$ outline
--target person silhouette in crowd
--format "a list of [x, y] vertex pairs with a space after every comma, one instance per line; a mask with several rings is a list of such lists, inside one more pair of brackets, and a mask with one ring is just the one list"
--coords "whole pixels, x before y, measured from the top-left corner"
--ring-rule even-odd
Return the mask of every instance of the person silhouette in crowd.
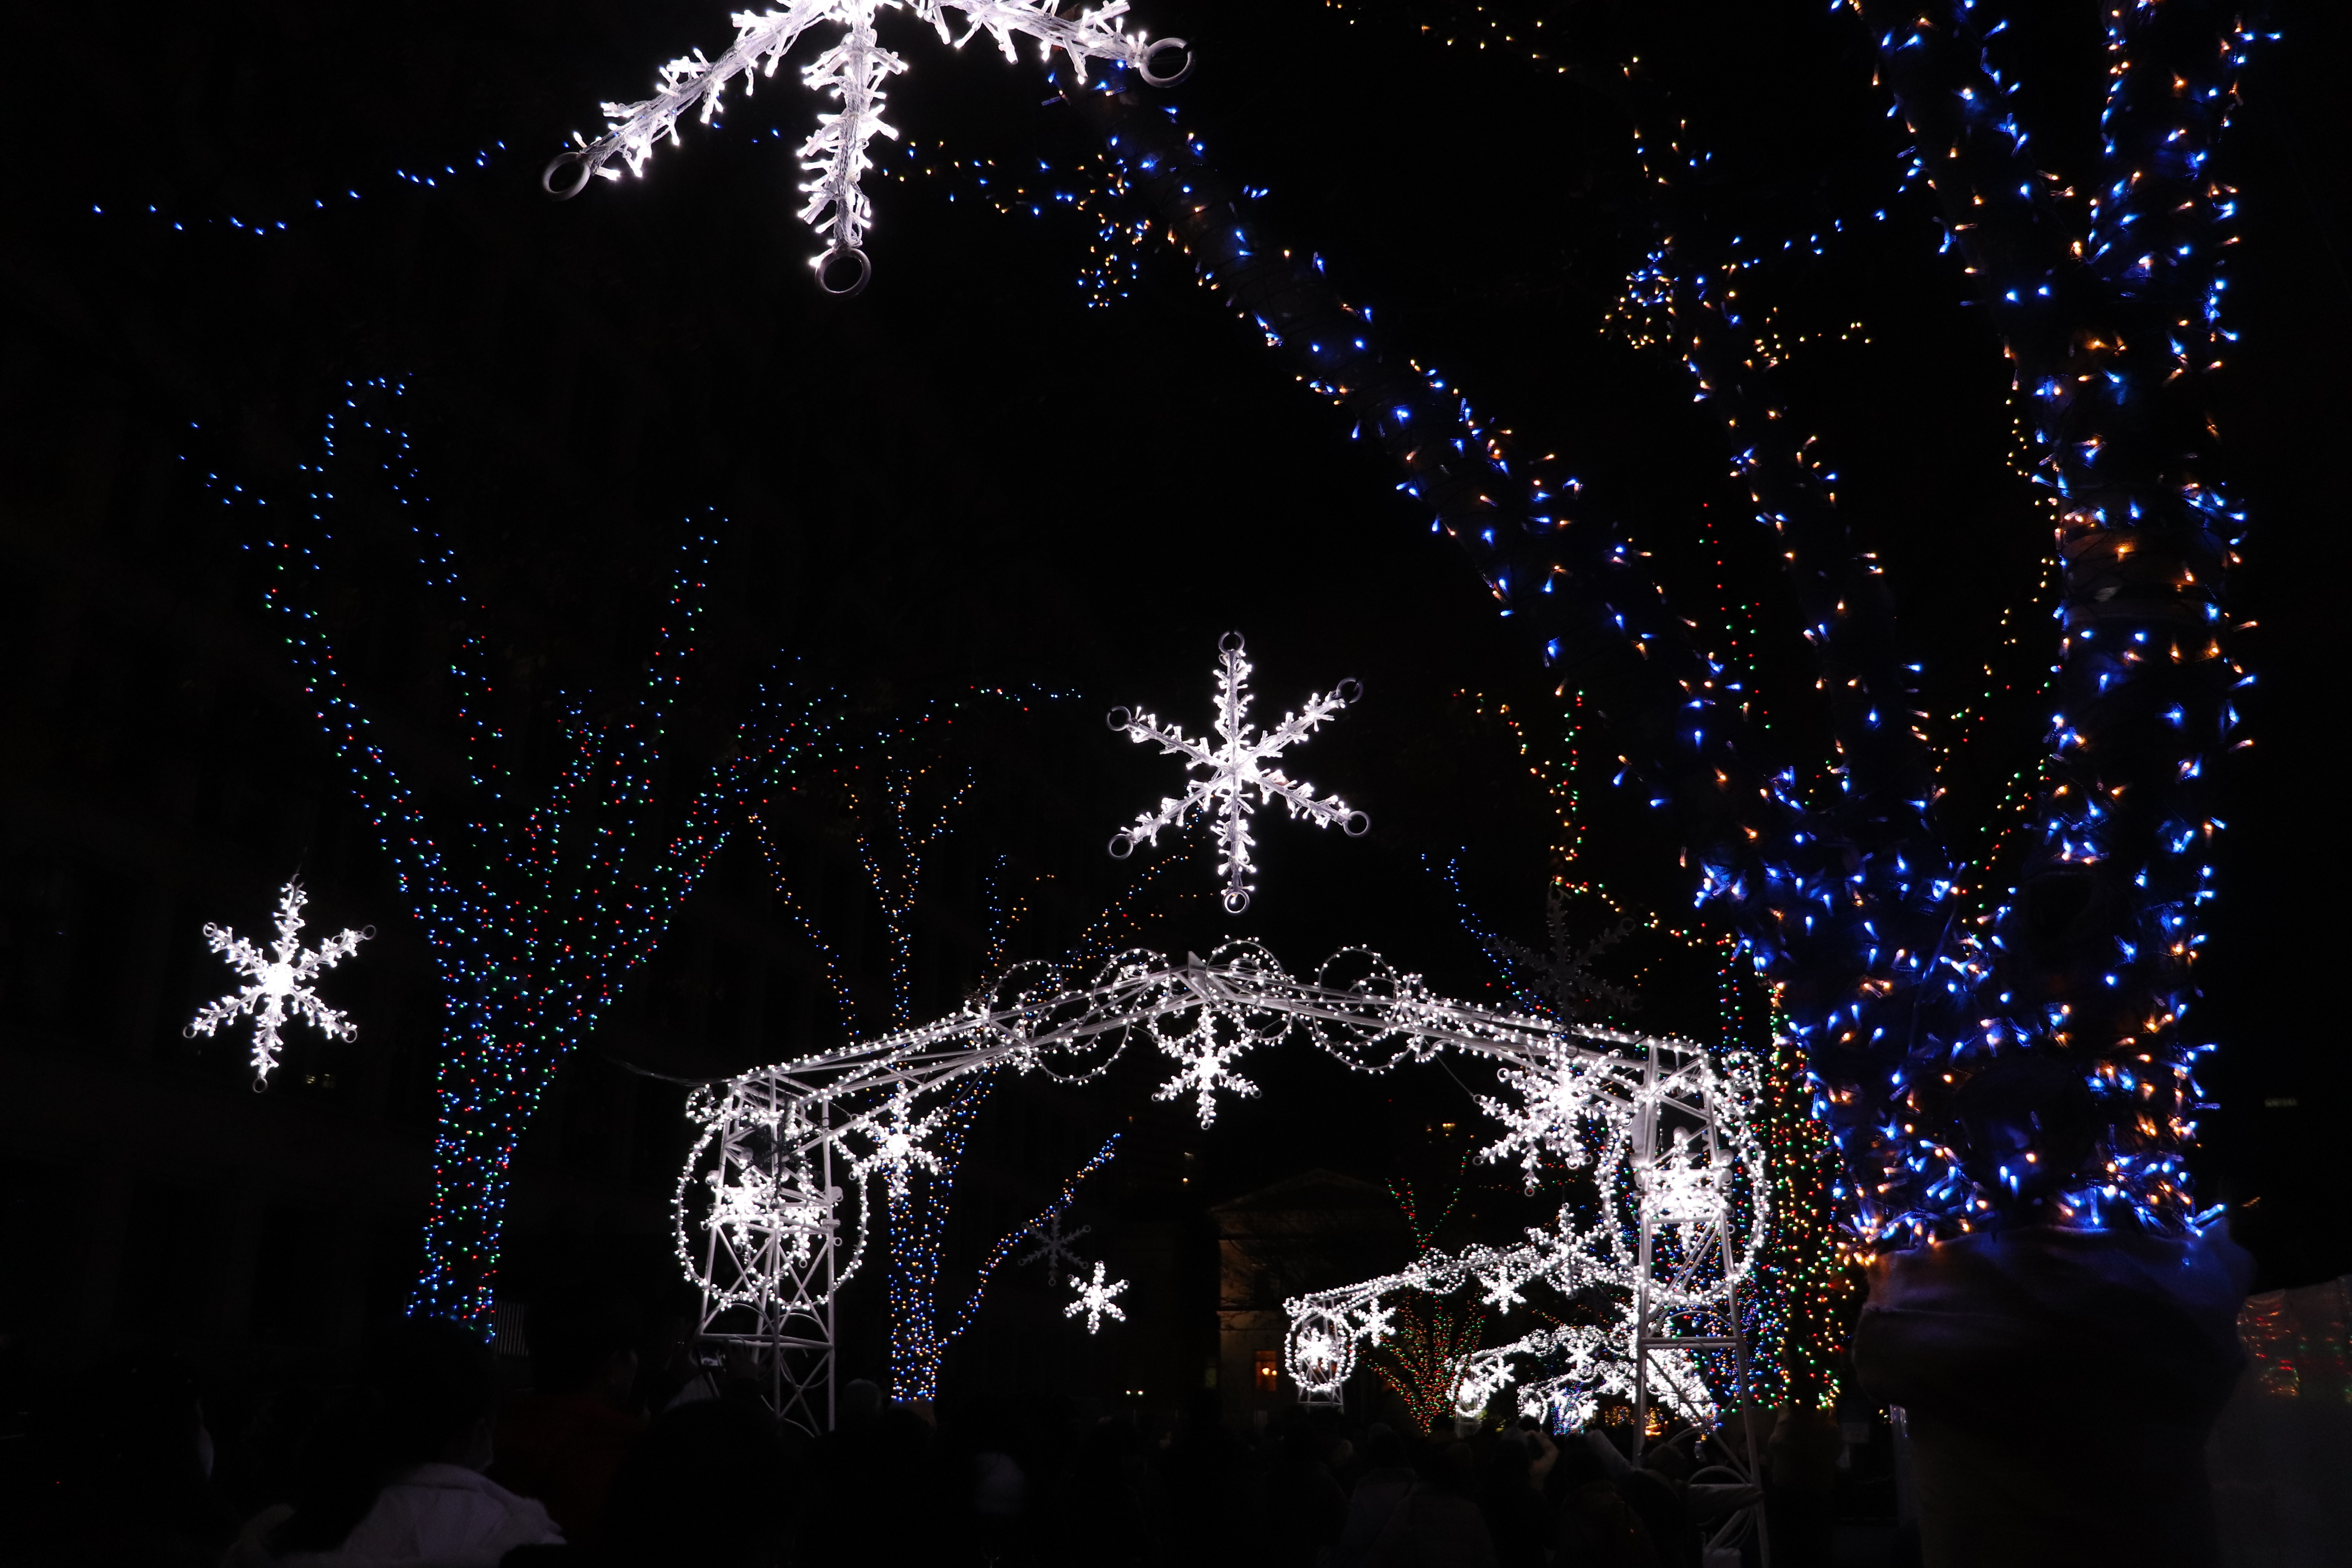
[[0, 1530], [9, 1560], [79, 1568], [212, 1568], [234, 1533], [232, 1521], [211, 1492], [213, 1442], [195, 1388], [184, 1368], [170, 1360], [138, 1360], [58, 1388], [36, 1410], [29, 1436], [34, 1451], [43, 1457], [13, 1523]]
[[1349, 1516], [1349, 1500], [1332, 1474], [1331, 1462], [1345, 1444], [1334, 1435], [1301, 1420], [1283, 1434], [1279, 1458], [1268, 1483], [1268, 1519], [1273, 1561], [1314, 1568], [1338, 1545]]
[[1417, 1486], [1418, 1479], [1401, 1437], [1388, 1426], [1377, 1424], [1367, 1432], [1366, 1468], [1355, 1484], [1340, 1541], [1331, 1556], [1332, 1568], [1360, 1568], [1382, 1536], [1393, 1513]]
[[714, 1398], [678, 1405], [655, 1419], [619, 1463], [603, 1511], [601, 1541], [591, 1560], [599, 1568], [770, 1568], [788, 1559], [788, 1526], [803, 1499], [776, 1422], [762, 1407], [746, 1401]]
[[1612, 1476], [1630, 1469], [1617, 1451], [1596, 1435], [1570, 1438], [1559, 1445], [1549, 1484], [1557, 1502], [1557, 1534], [1553, 1568], [1660, 1568], [1659, 1560], [1645, 1526], [1619, 1493]]
[[606, 1496], [625, 1455], [646, 1423], [630, 1406], [638, 1369], [632, 1318], [617, 1304], [590, 1296], [556, 1298], [531, 1307], [528, 1327], [534, 1384], [509, 1396], [498, 1415], [491, 1478], [512, 1491], [541, 1501], [568, 1542], [593, 1544]]
[[1449, 1440], [1433, 1443], [1423, 1450], [1415, 1485], [1392, 1511], [1361, 1560], [1364, 1568], [1498, 1568], [1494, 1543], [1475, 1497], [1476, 1458], [1468, 1444]]
[[1525, 1428], [1503, 1433], [1490, 1439], [1478, 1463], [1477, 1500], [1502, 1568], [1544, 1568], [1556, 1534], [1552, 1511], [1540, 1490], [1535, 1465], [1540, 1452], [1547, 1473], [1556, 1461], [1554, 1446], [1537, 1429]]
[[483, 1475], [494, 1455], [492, 1416], [498, 1392], [492, 1352], [470, 1329], [445, 1319], [415, 1318], [397, 1324], [374, 1351], [365, 1388], [313, 1442], [293, 1502], [267, 1510], [249, 1523], [225, 1561], [225, 1568], [376, 1568], [430, 1563], [436, 1568], [490, 1568], [514, 1548], [563, 1542], [543, 1505], [509, 1491]]

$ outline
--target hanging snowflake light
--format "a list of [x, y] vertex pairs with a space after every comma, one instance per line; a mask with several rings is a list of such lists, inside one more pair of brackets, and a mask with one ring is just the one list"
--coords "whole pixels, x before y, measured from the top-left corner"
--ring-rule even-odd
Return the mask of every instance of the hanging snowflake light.
[[1253, 734], [1248, 721], [1250, 667], [1239, 632], [1222, 637], [1214, 740], [1196, 742], [1147, 712], [1115, 707], [1108, 715], [1109, 725], [1139, 743], [1151, 740], [1206, 775], [1191, 780], [1183, 796], [1167, 798], [1109, 841], [1113, 858], [1126, 858], [1139, 842], [1153, 843], [1160, 828], [1182, 826], [1188, 816], [1213, 817], [1220, 856], [1219, 872], [1227, 879], [1223, 901], [1229, 914], [1246, 910], [1254, 892], [1250, 790], [1257, 791], [1258, 804], [1282, 803], [1294, 817], [1306, 817], [1319, 827], [1336, 825], [1352, 837], [1367, 831], [1370, 819], [1335, 796], [1318, 798], [1311, 785], [1288, 779], [1272, 760], [1362, 695], [1360, 682], [1344, 679], [1330, 692], [1316, 696], [1265, 733]]
[[1076, 1299], [1066, 1306], [1066, 1317], [1076, 1317], [1082, 1313], [1086, 1315], [1088, 1333], [1097, 1333], [1104, 1315], [1124, 1322], [1126, 1314], [1112, 1300], [1128, 1287], [1124, 1280], [1105, 1281], [1106, 1266], [1102, 1261], [1094, 1263], [1091, 1283], [1078, 1283]]
[[[1010, 61], [1015, 60], [1014, 34], [1035, 39], [1042, 58], [1062, 49], [1081, 83], [1089, 59], [1131, 65], [1150, 86], [1173, 86], [1191, 70], [1189, 47], [1181, 38], [1150, 39], [1118, 29], [1127, 0], [1066, 16], [1052, 0], [793, 0], [779, 9], [736, 13], [737, 40], [714, 61], [698, 49], [661, 68], [656, 96], [639, 102], [602, 104], [608, 129], [593, 142], [574, 133], [577, 146], [550, 162], [542, 175], [543, 187], [561, 200], [578, 195], [592, 176], [618, 179], [615, 158], [638, 174], [662, 137], [677, 142], [677, 121], [692, 110], [707, 124], [718, 115], [728, 84], [740, 75], [748, 98], [761, 77], [771, 77], [805, 30], [823, 25], [841, 27], [841, 38], [803, 70], [807, 87], [830, 94], [838, 112], [818, 115], [818, 128], [800, 148], [807, 200], [800, 217], [824, 237], [828, 247], [811, 261], [822, 287], [837, 295], [856, 295], [871, 278], [871, 266], [860, 246], [873, 212], [861, 181], [870, 166], [867, 149], [877, 132], [895, 140], [898, 132], [881, 118], [884, 83], [907, 63], [878, 44], [875, 20], [883, 9], [907, 10], [957, 49], [985, 30]], [[1172, 53], [1181, 57], [1164, 76], [1159, 69]]]
[[330, 1039], [354, 1039], [357, 1030], [344, 1013], [325, 1005], [310, 984], [320, 973], [355, 953], [359, 942], [373, 936], [373, 928], [339, 932], [315, 952], [301, 947], [302, 912], [308, 898], [297, 880], [290, 880], [282, 890], [276, 920], [278, 937], [268, 956], [228, 928], [207, 924], [203, 929], [210, 952], [224, 954], [230, 964], [252, 984], [205, 1005], [183, 1032], [184, 1037], [213, 1035], [220, 1026], [242, 1015], [254, 1017], [252, 1064], [257, 1092], [265, 1088], [281, 1048], [279, 1030], [290, 1013], [312, 1025]]
[[1083, 1266], [1069, 1244], [1090, 1232], [1091, 1226], [1082, 1226], [1066, 1232], [1062, 1229], [1062, 1211], [1056, 1209], [1045, 1214], [1041, 1223], [1033, 1223], [1024, 1234], [1039, 1244], [1017, 1261], [1023, 1265], [1043, 1261], [1045, 1267], [1045, 1282], [1049, 1289], [1058, 1286], [1062, 1269], [1066, 1268], [1075, 1279]]

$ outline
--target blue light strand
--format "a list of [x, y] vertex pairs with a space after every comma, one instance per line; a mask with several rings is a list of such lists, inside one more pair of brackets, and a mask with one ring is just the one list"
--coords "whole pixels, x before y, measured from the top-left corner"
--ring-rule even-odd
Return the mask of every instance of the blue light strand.
[[[1815, 1112], [1829, 1121], [1850, 1173], [1843, 1198], [1870, 1245], [1904, 1245], [1989, 1224], [2048, 1218], [2098, 1225], [2119, 1214], [2170, 1230], [2190, 1222], [2178, 1153], [2118, 1152], [2095, 1182], [2053, 1196], [2032, 1159], [1992, 1160], [1965, 1143], [1948, 1104], [1927, 1109], [1911, 1059], [1939, 1048], [1926, 1011], [1961, 1016], [2006, 994], [1993, 981], [2003, 938], [1955, 930], [1949, 857], [1934, 839], [1923, 852], [1895, 842], [1862, 856], [1806, 808], [1790, 769], [1771, 767], [1718, 684], [1722, 665], [1690, 648], [1624, 540], [1577, 515], [1580, 486], [1541, 463], [1513, 476], [1501, 432], [1416, 365], [1410, 378], [1369, 344], [1370, 313], [1339, 302], [1313, 268], [1254, 236], [1231, 184], [1204, 165], [1196, 140], [1181, 135], [1113, 84], [1110, 91], [1068, 90], [1208, 287], [1300, 370], [1299, 380], [1354, 415], [1354, 436], [1379, 439], [1408, 473], [1400, 489], [1438, 512], [1432, 525], [1468, 551], [1506, 616], [1527, 612], [1555, 666], [1568, 659], [1603, 710], [1639, 736], [1619, 775], [1647, 785], [1654, 807], [1675, 806], [1699, 874], [1699, 902], [1729, 903], [1760, 971], [1780, 983], [1816, 1085]], [[2040, 222], [2033, 185], [2018, 185], [2020, 210]], [[1865, 896], [1874, 882], [1895, 895], [1891, 912]], [[2007, 1021], [1990, 1020], [1982, 1040], [2000, 1044]], [[2084, 739], [2059, 721], [2061, 752]], [[1929, 942], [1921, 937], [1939, 907], [1947, 915]], [[1899, 978], [1906, 1007], [1885, 1006]], [[2158, 1029], [2178, 1021], [2177, 1006], [2150, 1022]], [[2173, 1143], [2194, 1128], [2176, 1121]]]
[[[1924, 152], [1921, 172], [2010, 353], [2015, 396], [2030, 414], [2037, 481], [2054, 496], [2061, 570], [2061, 647], [2043, 771], [2011, 894], [1986, 917], [1958, 1028], [1930, 1037], [1900, 1095], [1907, 1114], [1944, 1122], [1969, 1082], [2005, 1109], [1979, 1116], [1967, 1172], [1973, 1196], [1947, 1183], [1945, 1200], [2089, 1228], [2136, 1224], [2179, 1235], [2199, 1223], [2183, 1162], [2203, 1108], [2184, 1020], [2196, 993], [2190, 972], [2212, 883], [2209, 763], [2243, 744], [2232, 695], [2253, 679], [2225, 653], [2221, 588], [2246, 521], [2210, 473], [2211, 375], [2221, 367], [2223, 265], [2236, 196], [2205, 168], [2223, 132], [2255, 34], [2231, 7], [2199, 0], [2103, 6], [2110, 63], [2099, 152], [2084, 194], [2035, 167], [1991, 50], [2001, 26], [1981, 26], [1972, 0], [1905, 8], [1856, 4], [1875, 37], [1881, 77]], [[2046, 1127], [2086, 1123], [2097, 1133], [2062, 1143]]]
[[1115, 1133], [1067, 1179], [1054, 1200], [1034, 1216], [1001, 1237], [977, 1268], [973, 1290], [958, 1312], [952, 1327], [940, 1340], [940, 1350], [969, 1330], [977, 1316], [994, 1271], [1020, 1245], [1068, 1212], [1084, 1181], [1115, 1157], [1121, 1134]]

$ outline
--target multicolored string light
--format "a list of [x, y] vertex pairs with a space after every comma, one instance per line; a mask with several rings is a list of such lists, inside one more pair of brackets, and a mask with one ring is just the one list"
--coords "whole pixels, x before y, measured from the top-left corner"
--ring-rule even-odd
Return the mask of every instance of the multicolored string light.
[[[317, 721], [346, 765], [354, 799], [381, 838], [439, 976], [444, 999], [431, 1196], [412, 1310], [486, 1326], [492, 1314], [513, 1160], [523, 1132], [562, 1058], [592, 1031], [629, 975], [658, 946], [672, 913], [725, 841], [727, 808], [751, 781], [790, 765], [825, 724], [814, 705], [786, 694], [762, 702], [740, 732], [737, 756], [710, 767], [701, 786], [676, 809], [657, 796], [670, 720], [695, 647], [707, 539], [687, 548], [639, 699], [625, 710], [594, 715], [576, 698], [562, 710], [559, 764], [551, 785], [535, 789], [496, 728], [486, 614], [464, 591], [454, 549], [437, 531], [400, 416], [402, 383], [356, 382], [328, 423], [321, 462], [303, 465], [304, 492], [282, 497], [206, 475], [212, 491], [270, 532], [248, 546], [268, 568], [263, 604], [286, 625], [289, 648]], [[324, 605], [336, 577], [329, 563], [337, 531], [379, 498], [390, 500], [411, 531], [422, 584], [457, 626], [446, 699], [462, 774], [426, 800], [409, 784], [367, 702], [348, 678]], [[344, 447], [373, 447], [373, 463]]]

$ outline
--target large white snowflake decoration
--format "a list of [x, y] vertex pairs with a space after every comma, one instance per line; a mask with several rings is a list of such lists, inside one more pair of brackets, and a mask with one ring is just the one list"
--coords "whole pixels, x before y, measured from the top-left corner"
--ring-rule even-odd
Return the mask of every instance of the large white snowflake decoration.
[[[825, 238], [828, 247], [812, 261], [821, 285], [835, 294], [855, 295], [870, 279], [871, 266], [860, 247], [873, 213], [861, 182], [870, 167], [868, 148], [876, 133], [896, 140], [898, 132], [881, 118], [884, 82], [907, 68], [901, 57], [879, 46], [875, 23], [881, 10], [906, 10], [957, 49], [985, 30], [1009, 60], [1015, 60], [1014, 34], [1035, 39], [1042, 59], [1063, 49], [1082, 83], [1089, 59], [1131, 65], [1150, 86], [1173, 86], [1191, 69], [1188, 45], [1177, 37], [1151, 40], [1117, 26], [1129, 9], [1125, 0], [1065, 16], [1054, 0], [793, 0], [778, 9], [736, 12], [737, 40], [714, 61], [698, 49], [660, 68], [656, 96], [641, 102], [603, 104], [609, 127], [593, 142], [575, 134], [576, 146], [551, 162], [541, 176], [544, 188], [561, 199], [577, 195], [593, 176], [618, 179], [615, 158], [638, 174], [661, 139], [677, 140], [677, 121], [692, 110], [707, 124], [719, 113], [727, 86], [740, 75], [749, 97], [761, 77], [771, 77], [804, 31], [820, 25], [838, 26], [843, 36], [803, 71], [808, 87], [830, 94], [838, 112], [818, 116], [818, 128], [800, 148], [807, 201], [800, 216]], [[1164, 75], [1155, 68], [1172, 51], [1185, 58]], [[841, 260], [854, 265], [854, 276], [835, 269]]]
[[1661, 1226], [1713, 1221], [1720, 1215], [1728, 1199], [1725, 1179], [1728, 1173], [1728, 1163], [1709, 1163], [1703, 1142], [1695, 1140], [1689, 1128], [1675, 1129], [1669, 1151], [1639, 1176], [1649, 1208]]
[[1352, 837], [1367, 831], [1370, 819], [1335, 796], [1318, 797], [1309, 784], [1289, 779], [1272, 761], [1362, 695], [1360, 682], [1343, 679], [1332, 691], [1314, 697], [1264, 734], [1253, 734], [1248, 720], [1250, 667], [1240, 633], [1227, 633], [1221, 640], [1214, 741], [1195, 741], [1147, 712], [1115, 707], [1108, 715], [1109, 726], [1138, 742], [1157, 742], [1164, 754], [1182, 755], [1188, 768], [1202, 770], [1204, 776], [1190, 780], [1183, 796], [1168, 798], [1109, 840], [1112, 856], [1125, 859], [1139, 842], [1156, 843], [1160, 829], [1181, 826], [1189, 816], [1212, 818], [1220, 855], [1219, 874], [1226, 879], [1223, 906], [1233, 915], [1245, 910], [1254, 893], [1250, 790], [1257, 791], [1258, 804], [1282, 803], [1293, 817], [1305, 817], [1319, 827], [1336, 825]]
[[1544, 1074], [1505, 1069], [1497, 1077], [1517, 1100], [1478, 1095], [1479, 1107], [1504, 1125], [1501, 1137], [1478, 1153], [1482, 1161], [1500, 1161], [1516, 1155], [1522, 1165], [1527, 1190], [1533, 1193], [1540, 1184], [1542, 1163], [1548, 1154], [1573, 1168], [1591, 1160], [1583, 1122], [1592, 1115], [1597, 1097], [1623, 1069], [1615, 1064], [1564, 1055]]
[[1041, 1224], [1031, 1224], [1026, 1234], [1037, 1241], [1038, 1246], [1016, 1260], [1021, 1266], [1042, 1261], [1045, 1267], [1045, 1283], [1049, 1289], [1057, 1288], [1063, 1268], [1067, 1268], [1075, 1279], [1085, 1265], [1069, 1245], [1091, 1231], [1091, 1226], [1081, 1226], [1066, 1233], [1062, 1228], [1062, 1214], [1058, 1209], [1048, 1213]]
[[806, 1159], [789, 1154], [807, 1131], [797, 1111], [786, 1109], [746, 1119], [750, 1128], [741, 1143], [750, 1158], [735, 1163], [723, 1160], [702, 1178], [712, 1193], [707, 1225], [724, 1233], [740, 1256], [752, 1256], [772, 1237], [786, 1267], [804, 1263], [830, 1223], [830, 1201], [817, 1192]]
[[1106, 1281], [1106, 1265], [1098, 1260], [1093, 1266], [1091, 1281], [1077, 1283], [1076, 1299], [1066, 1306], [1066, 1317], [1076, 1317], [1083, 1312], [1087, 1317], [1087, 1327], [1090, 1335], [1097, 1332], [1104, 1316], [1124, 1322], [1125, 1313], [1113, 1300], [1126, 1289], [1128, 1282], [1121, 1280]]
[[210, 951], [221, 954], [251, 984], [205, 1005], [183, 1032], [184, 1037], [211, 1036], [223, 1025], [242, 1015], [254, 1018], [252, 1063], [257, 1091], [264, 1088], [281, 1050], [280, 1028], [291, 1014], [312, 1025], [330, 1039], [354, 1039], [357, 1031], [345, 1014], [324, 1004], [310, 984], [323, 972], [355, 953], [359, 942], [373, 936], [373, 929], [342, 931], [314, 951], [301, 947], [302, 910], [309, 898], [297, 880], [290, 880], [282, 890], [276, 918], [277, 938], [268, 955], [230, 929], [207, 923], [203, 930]]

